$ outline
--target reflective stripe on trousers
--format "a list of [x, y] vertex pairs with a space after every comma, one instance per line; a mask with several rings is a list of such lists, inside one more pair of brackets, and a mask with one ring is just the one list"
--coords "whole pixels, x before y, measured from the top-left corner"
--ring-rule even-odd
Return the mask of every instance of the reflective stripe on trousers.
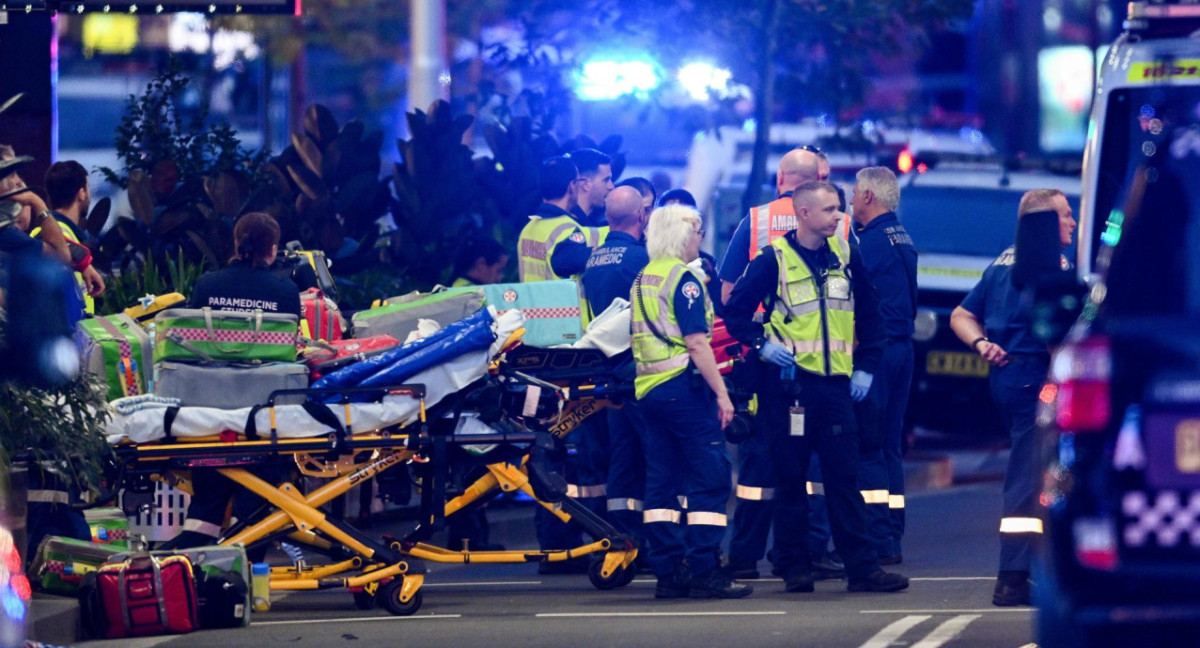
[[643, 512], [643, 522], [647, 524], [661, 522], [665, 522], [679, 524], [682, 518], [682, 512], [672, 509], [650, 509]]
[[577, 498], [587, 498], [602, 497], [607, 494], [607, 488], [605, 484], [588, 485], [584, 486], [573, 484], [568, 484], [566, 494], [568, 497]]
[[643, 511], [643, 501], [639, 499], [629, 498], [611, 498], [607, 500], [607, 511]]
[[1042, 520], [1038, 518], [1016, 517], [1001, 518], [1000, 533], [1009, 534], [1034, 533], [1039, 534], [1043, 533], [1043, 525]]
[[738, 484], [736, 488], [736, 497], [742, 499], [756, 501], [762, 501], [774, 499], [775, 488], [768, 488], [749, 486]]
[[888, 504], [890, 509], [898, 509], [902, 510], [906, 508], [905, 497], [902, 493], [901, 495], [889, 495]]
[[221, 534], [221, 529], [220, 525], [202, 520], [189, 518], [184, 523], [182, 527], [183, 531], [190, 531], [214, 538], [218, 538]]
[[690, 525], [701, 525], [722, 526], [727, 526], [727, 517], [724, 513], [692, 511], [687, 513], [687, 523]]
[[871, 505], [881, 505], [889, 503], [889, 492], [886, 490], [863, 490], [861, 493], [866, 504]]

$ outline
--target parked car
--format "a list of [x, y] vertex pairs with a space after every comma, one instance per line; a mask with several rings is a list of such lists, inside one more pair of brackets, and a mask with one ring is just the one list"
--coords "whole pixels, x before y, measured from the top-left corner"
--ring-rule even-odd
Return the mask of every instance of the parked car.
[[[1195, 645], [1200, 621], [1200, 399], [1200, 256], [1200, 188], [1194, 180], [1200, 176], [1200, 43], [1187, 35], [1200, 28], [1200, 5], [1133, 3], [1125, 33], [1111, 48], [1103, 64], [1085, 160], [1078, 268], [1088, 288], [1081, 316], [1054, 353], [1038, 419], [1044, 539], [1034, 575], [1039, 647], [1053, 648], [1068, 646]], [[1036, 313], [1059, 315], [1072, 312], [1070, 290], [1043, 292]], [[1049, 332], [1054, 328], [1044, 316], [1037, 324]]]
[[919, 253], [918, 276], [918, 307], [914, 337], [914, 373], [906, 424], [942, 431], [1000, 436], [1004, 432], [988, 388], [988, 363], [963, 345], [949, 328], [949, 315], [981, 277], [985, 268], [1014, 241], [1019, 200], [1026, 191], [1043, 188], [1062, 189], [1073, 208], [1077, 210], [1080, 184], [1078, 175], [1030, 171], [1006, 171], [1001, 165], [985, 163], [945, 163], [922, 172], [911, 172], [901, 177], [900, 219], [910, 234]]

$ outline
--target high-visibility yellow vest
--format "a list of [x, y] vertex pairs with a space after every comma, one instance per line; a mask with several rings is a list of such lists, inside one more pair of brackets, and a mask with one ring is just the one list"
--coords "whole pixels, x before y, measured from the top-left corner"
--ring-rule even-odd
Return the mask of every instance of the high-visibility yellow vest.
[[850, 375], [853, 370], [852, 356], [854, 335], [854, 300], [847, 269], [850, 259], [849, 243], [835, 234], [826, 240], [839, 262], [837, 268], [828, 271], [822, 288], [808, 266], [785, 237], [771, 243], [779, 268], [778, 285], [771, 306], [769, 323], [766, 328], [767, 338], [792, 350], [798, 366], [805, 371], [820, 375]]
[[[524, 282], [546, 281], [561, 279], [553, 270], [550, 262], [553, 252], [557, 245], [568, 239], [577, 228], [583, 235], [582, 243], [593, 249], [605, 242], [610, 227], [588, 227], [580, 225], [572, 218], [566, 215], [550, 218], [543, 218], [532, 216], [521, 232], [518, 243], [519, 263], [519, 281]], [[582, 326], [586, 328], [591, 318], [591, 310], [584, 295], [580, 274], [568, 277], [576, 282], [580, 298]]]
[[[95, 314], [95, 305], [94, 298], [88, 292], [86, 288], [86, 284], [80, 272], [74, 272], [73, 274], [82, 296], [86, 314]], [[60, 228], [65, 239], [69, 241], [82, 246], [82, 244], [69, 226], [59, 223]], [[37, 227], [30, 232], [30, 236], [36, 238], [41, 232], [42, 227]], [[53, 218], [52, 215], [47, 218]]]
[[477, 285], [476, 283], [465, 277], [458, 277], [452, 283], [450, 287], [454, 288], [457, 287], [467, 287]]
[[673, 309], [673, 299], [680, 282], [690, 278], [700, 291], [696, 298], [704, 298], [710, 340], [714, 316], [712, 304], [702, 281], [678, 258], [664, 258], [651, 261], [642, 272], [631, 291], [633, 341], [632, 346], [636, 366], [635, 397], [641, 399], [652, 389], [685, 372], [690, 359], [683, 334]]
[[568, 239], [577, 228], [581, 231], [583, 238], [580, 242], [592, 248], [599, 246], [607, 236], [609, 227], [594, 228], [580, 225], [572, 218], [566, 215], [550, 218], [531, 217], [521, 232], [518, 245], [519, 261], [519, 280], [523, 282], [546, 281], [564, 278], [554, 273], [550, 263], [553, 252], [557, 245]]

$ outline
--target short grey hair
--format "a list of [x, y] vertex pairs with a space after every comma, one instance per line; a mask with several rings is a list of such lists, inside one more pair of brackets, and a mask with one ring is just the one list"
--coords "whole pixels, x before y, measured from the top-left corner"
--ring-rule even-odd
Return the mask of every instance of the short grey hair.
[[647, 252], [651, 260], [663, 258], [682, 258], [690, 238], [700, 226], [702, 222], [699, 212], [693, 208], [679, 204], [674, 204], [663, 207], [659, 207], [651, 213], [646, 232]]
[[1031, 213], [1041, 211], [1050, 211], [1057, 210], [1054, 204], [1054, 199], [1059, 196], [1066, 196], [1061, 190], [1055, 189], [1035, 189], [1027, 192], [1022, 196], [1018, 208], [1018, 217]]
[[890, 169], [880, 166], [862, 168], [856, 175], [857, 191], [870, 191], [878, 202], [888, 211], [894, 211], [898, 208], [900, 193], [897, 179], [895, 175]]

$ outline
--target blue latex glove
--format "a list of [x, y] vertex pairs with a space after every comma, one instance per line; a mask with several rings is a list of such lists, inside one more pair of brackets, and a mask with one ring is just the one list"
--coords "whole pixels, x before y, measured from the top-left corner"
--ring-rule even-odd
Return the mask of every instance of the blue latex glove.
[[864, 371], [857, 370], [852, 373], [850, 384], [850, 390], [852, 398], [855, 402], [860, 402], [865, 399], [869, 392], [873, 381], [873, 375]]
[[759, 351], [760, 357], [767, 362], [783, 367], [793, 366], [795, 361], [791, 352], [783, 346], [774, 342], [766, 341]]

